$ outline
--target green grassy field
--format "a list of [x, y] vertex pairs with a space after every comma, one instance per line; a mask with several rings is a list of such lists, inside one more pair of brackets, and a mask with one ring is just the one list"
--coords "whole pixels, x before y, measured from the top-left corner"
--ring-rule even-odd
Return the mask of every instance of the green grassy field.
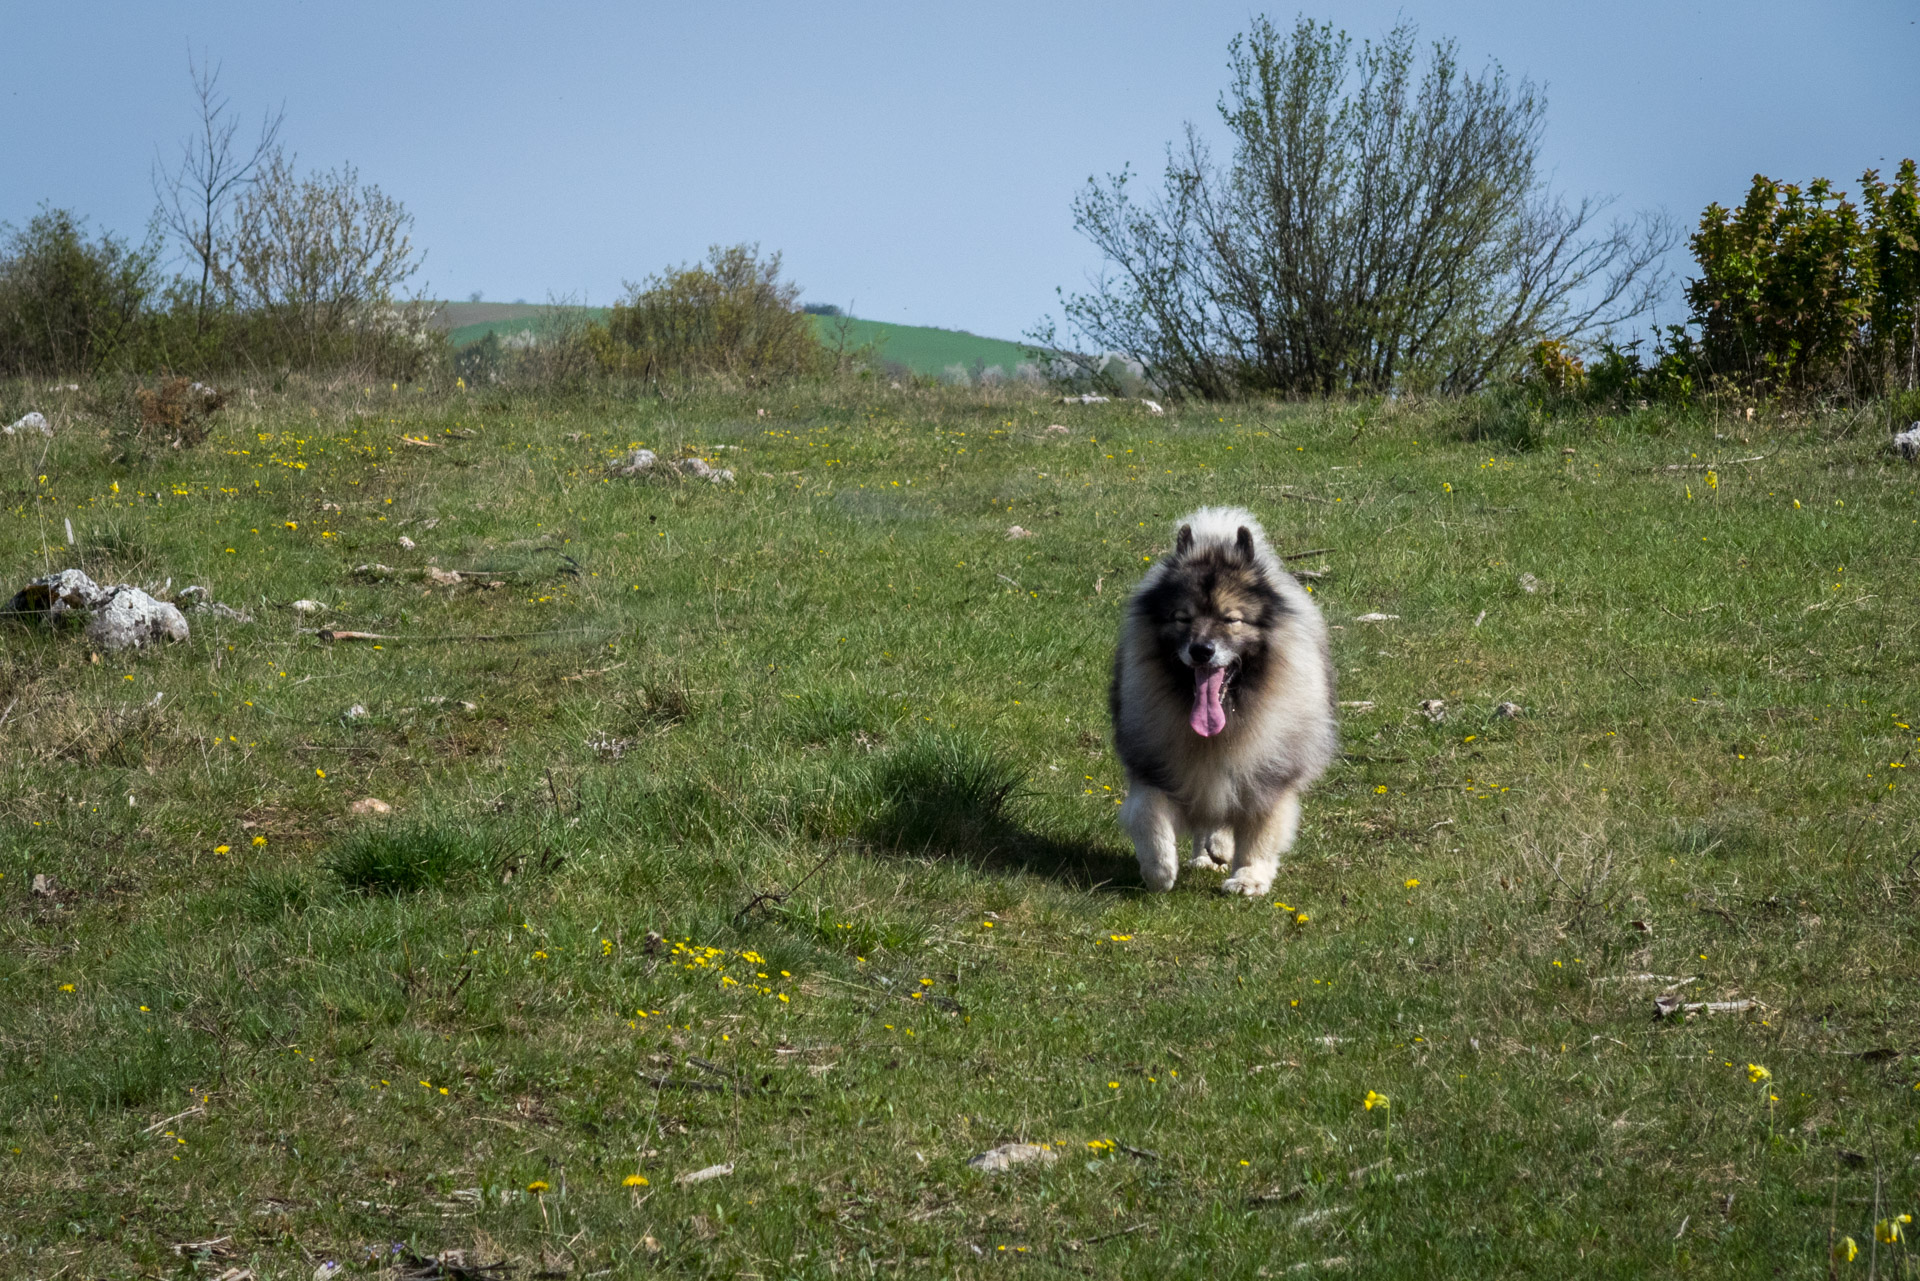
[[[914, 375], [943, 379], [955, 365], [971, 374], [977, 369], [997, 369], [1002, 377], [1010, 377], [1029, 359], [1022, 344], [947, 329], [847, 318], [843, 327], [840, 317], [814, 316], [812, 321], [822, 341], [832, 346], [843, 342], [850, 347], [874, 347], [883, 366], [897, 366]], [[450, 303], [441, 305], [444, 318], [450, 322], [449, 342], [456, 350], [495, 332], [504, 337], [536, 331], [552, 310], [604, 322], [608, 313], [604, 308], [552, 308], [526, 304]]]
[[[190, 643], [94, 660], [80, 637], [0, 623], [0, 1270], [8, 1275], [308, 1278], [329, 1259], [362, 1276], [447, 1250], [527, 1276], [1822, 1277], [1836, 1238], [1859, 1244], [1843, 1275], [1914, 1275], [1905, 1242], [1876, 1243], [1872, 1225], [1920, 1203], [1915, 937], [1916, 473], [1849, 420], [1727, 422], [1640, 413], [1555, 429], [1530, 453], [1478, 439], [1463, 407], [1073, 407], [999, 391], [889, 391], [872, 383], [727, 398], [540, 400], [413, 391], [241, 392], [194, 449], [136, 440], [106, 411], [54, 410], [57, 438], [0, 438], [0, 547], [13, 582], [76, 563], [100, 580], [203, 585], [252, 622], [194, 613]], [[1268, 901], [1228, 901], [1205, 874], [1147, 895], [1114, 822], [1123, 782], [1105, 740], [1106, 669], [1124, 595], [1186, 509], [1226, 499], [1251, 505], [1310, 580], [1334, 630], [1346, 755], [1308, 799], [1302, 838]], [[607, 471], [635, 443], [735, 469], [733, 486]], [[1013, 1140], [1047, 1145], [1053, 1159], [983, 1175], [967, 1159]], [[1655, 1016], [1659, 996], [1742, 1008]], [[382, 637], [325, 642], [319, 626]]]

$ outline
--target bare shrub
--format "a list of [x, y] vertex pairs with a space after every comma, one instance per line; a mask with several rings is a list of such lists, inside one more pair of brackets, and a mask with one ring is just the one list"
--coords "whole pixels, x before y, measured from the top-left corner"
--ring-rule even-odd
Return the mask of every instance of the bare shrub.
[[[1571, 339], [1645, 313], [1658, 289], [1657, 261], [1675, 239], [1664, 219], [1598, 227], [1604, 200], [1569, 204], [1549, 190], [1536, 162], [1546, 103], [1533, 83], [1509, 81], [1497, 65], [1475, 76], [1461, 70], [1453, 43], [1438, 41], [1416, 84], [1415, 28], [1403, 21], [1381, 42], [1353, 51], [1347, 35], [1302, 19], [1286, 34], [1262, 17], [1230, 46], [1232, 80], [1217, 109], [1235, 144], [1230, 164], [1218, 165], [1195, 127], [1168, 154], [1161, 192], [1144, 203], [1134, 197], [1128, 172], [1089, 185], [1074, 204], [1075, 225], [1101, 251], [1110, 267], [1089, 292], [1062, 300], [1068, 325], [1090, 349], [1063, 355], [1095, 378], [1114, 352], [1139, 362], [1150, 381], [1169, 391], [1209, 397], [1255, 394], [1315, 395], [1402, 390], [1472, 391], [1516, 365], [1527, 348], [1544, 339]], [[1029, 336], [1043, 349], [1059, 350], [1047, 325]]]
[[157, 388], [139, 387], [134, 395], [143, 430], [168, 435], [176, 445], [195, 445], [206, 437], [208, 419], [227, 403], [227, 395], [214, 388], [181, 376], [163, 380]]

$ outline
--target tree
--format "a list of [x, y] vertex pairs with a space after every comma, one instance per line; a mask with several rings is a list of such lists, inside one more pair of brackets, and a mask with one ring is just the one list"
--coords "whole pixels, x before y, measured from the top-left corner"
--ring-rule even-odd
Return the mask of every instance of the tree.
[[[1453, 43], [1436, 42], [1424, 74], [1415, 83], [1415, 27], [1403, 21], [1380, 43], [1354, 50], [1347, 35], [1303, 19], [1284, 35], [1263, 17], [1230, 45], [1231, 81], [1217, 108], [1234, 144], [1231, 162], [1222, 169], [1192, 124], [1179, 148], [1169, 147], [1161, 192], [1144, 203], [1133, 197], [1129, 171], [1089, 184], [1072, 206], [1075, 224], [1108, 262], [1090, 292], [1062, 298], [1067, 323], [1093, 350], [1070, 351], [1065, 358], [1096, 374], [1115, 353], [1139, 364], [1150, 380], [1168, 391], [1215, 398], [1251, 393], [1323, 395], [1393, 389], [1469, 391], [1516, 364], [1527, 348], [1543, 339], [1574, 339], [1645, 313], [1661, 287], [1657, 263], [1675, 237], [1660, 217], [1598, 227], [1606, 202], [1587, 198], [1572, 206], [1549, 191], [1536, 166], [1545, 100], [1529, 81], [1510, 82], [1497, 65], [1473, 77], [1461, 71]], [[1029, 336], [1052, 347], [1046, 329]]]
[[235, 149], [239, 122], [229, 114], [229, 102], [218, 92], [219, 65], [196, 64], [189, 54], [189, 70], [199, 117], [197, 135], [182, 141], [178, 163], [170, 168], [156, 155], [151, 174], [160, 224], [181, 246], [189, 262], [198, 266], [198, 281], [192, 293], [196, 328], [205, 331], [220, 269], [216, 258], [227, 232], [227, 219], [232, 205], [274, 154], [285, 111], [263, 116], [257, 138], [246, 151]]
[[401, 203], [370, 183], [362, 184], [353, 165], [304, 177], [296, 175], [291, 159], [278, 150], [266, 159], [258, 175], [233, 204], [231, 235], [216, 252], [220, 284], [238, 307], [279, 331], [289, 357], [316, 364], [327, 359], [329, 347], [346, 345], [357, 330], [406, 327], [396, 308], [397, 294], [421, 266], [409, 240], [413, 219]]

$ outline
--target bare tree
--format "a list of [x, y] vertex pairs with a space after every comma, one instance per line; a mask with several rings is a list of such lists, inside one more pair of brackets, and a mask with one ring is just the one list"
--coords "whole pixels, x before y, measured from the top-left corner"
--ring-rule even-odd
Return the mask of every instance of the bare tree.
[[289, 344], [288, 354], [318, 362], [329, 344], [360, 331], [400, 325], [395, 296], [421, 265], [409, 239], [414, 217], [372, 183], [362, 184], [353, 165], [300, 178], [291, 158], [276, 150], [233, 207], [231, 236], [216, 249], [220, 284], [241, 308], [276, 326]]
[[197, 133], [181, 142], [179, 161], [169, 168], [157, 154], [151, 172], [160, 223], [200, 268], [195, 303], [197, 326], [204, 329], [219, 270], [216, 259], [232, 203], [275, 151], [285, 110], [263, 115], [258, 135], [249, 149], [235, 146], [240, 122], [229, 113], [229, 101], [218, 92], [219, 64], [196, 63], [189, 52], [189, 70], [199, 117]]
[[1235, 143], [1231, 164], [1220, 168], [1192, 125], [1180, 149], [1169, 148], [1162, 192], [1143, 204], [1132, 196], [1128, 172], [1089, 184], [1073, 206], [1076, 227], [1098, 247], [1109, 264], [1090, 292], [1062, 299], [1068, 325], [1095, 350], [1068, 354], [1090, 372], [1118, 352], [1167, 390], [1214, 398], [1250, 392], [1323, 395], [1396, 388], [1466, 391], [1479, 387], [1543, 338], [1575, 338], [1646, 312], [1662, 285], [1657, 264], [1676, 236], [1662, 217], [1598, 228], [1604, 200], [1568, 204], [1548, 189], [1536, 166], [1545, 102], [1531, 82], [1511, 83], [1497, 65], [1475, 77], [1461, 72], [1453, 44], [1439, 41], [1416, 85], [1415, 29], [1404, 21], [1381, 42], [1354, 51], [1347, 36], [1301, 18], [1287, 35], [1262, 18], [1230, 46], [1231, 82], [1218, 110]]

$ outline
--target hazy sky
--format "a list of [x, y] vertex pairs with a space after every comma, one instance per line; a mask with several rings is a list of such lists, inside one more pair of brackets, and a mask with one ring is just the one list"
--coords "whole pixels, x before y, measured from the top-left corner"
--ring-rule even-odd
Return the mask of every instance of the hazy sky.
[[[1156, 176], [1164, 146], [1188, 119], [1212, 123], [1229, 41], [1253, 12], [1243, 3], [724, 4], [410, 3], [0, 3], [0, 46], [9, 56], [0, 112], [0, 220], [22, 223], [44, 202], [90, 215], [95, 225], [138, 236], [153, 206], [148, 174], [157, 149], [170, 157], [193, 124], [187, 52], [203, 50], [224, 65], [223, 88], [245, 114], [285, 105], [285, 140], [311, 168], [350, 162], [413, 211], [435, 294], [540, 301], [555, 293], [608, 302], [627, 280], [702, 254], [710, 243], [752, 240], [780, 251], [810, 300], [851, 303], [862, 316], [1016, 337], [1096, 264], [1071, 227], [1068, 202], [1085, 179], [1129, 163]], [[1622, 210], [1663, 207], [1690, 225], [1708, 200], [1738, 201], [1752, 175], [1847, 179], [1920, 151], [1920, 0], [1552, 3], [1352, 0], [1307, 11], [1360, 37], [1381, 35], [1403, 13], [1428, 37], [1455, 36], [1469, 68], [1493, 59], [1548, 86], [1547, 163], [1566, 192], [1617, 194]], [[1298, 11], [1270, 10], [1282, 26]]]

